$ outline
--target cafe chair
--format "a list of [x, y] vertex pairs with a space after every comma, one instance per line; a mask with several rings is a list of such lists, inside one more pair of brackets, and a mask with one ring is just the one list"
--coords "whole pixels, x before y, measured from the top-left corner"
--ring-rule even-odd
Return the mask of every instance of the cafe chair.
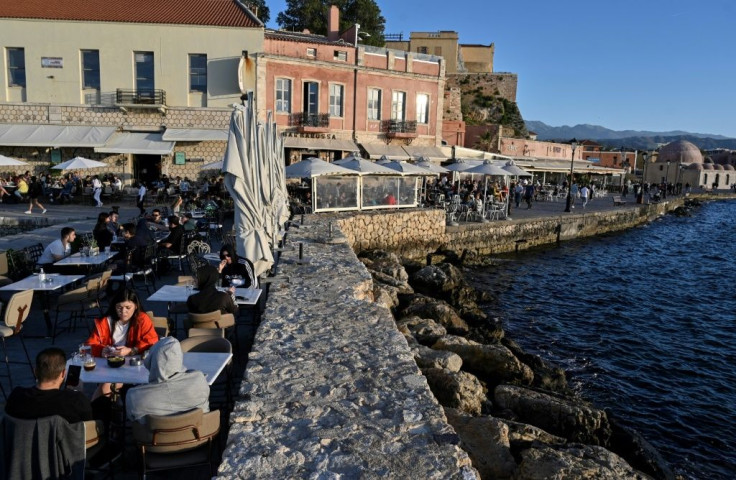
[[[11, 391], [13, 387], [13, 377], [10, 367], [10, 363], [26, 363], [35, 379], [35, 374], [31, 360], [23, 338], [22, 332], [23, 324], [27, 319], [30, 312], [34, 291], [32, 290], [27, 290], [13, 294], [7, 304], [3, 315], [4, 323], [0, 325], [0, 338], [2, 338], [3, 352]], [[26, 362], [10, 360], [8, 353], [6, 339], [10, 338], [18, 338], [22, 346], [26, 360]]]
[[133, 422], [132, 427], [133, 436], [141, 456], [140, 467], [141, 476], [145, 479], [148, 472], [176, 469], [185, 467], [208, 466], [210, 478], [215, 474], [212, 468], [212, 445], [220, 431], [220, 411], [216, 410], [205, 413], [200, 409], [194, 409], [180, 414], [161, 416], [149, 415], [143, 418], [143, 422]]
[[[104, 281], [102, 276], [89, 279], [85, 285], [79, 288], [63, 293], [58, 297], [56, 305], [56, 314], [52, 334], [52, 344], [54, 344], [56, 337], [60, 334], [59, 325], [68, 325], [61, 331], [76, 331], [77, 320], [83, 320], [86, 314], [91, 310], [96, 310], [99, 317], [104, 314], [100, 301], [100, 291], [104, 282], [105, 286], [110, 276], [106, 274]], [[59, 317], [62, 312], [69, 314], [68, 318], [60, 322]]]
[[159, 317], [154, 315], [153, 311], [147, 311], [146, 313], [151, 319], [153, 323], [156, 332], [160, 339], [164, 337], [169, 336], [169, 319], [166, 317]]
[[89, 420], [82, 422], [85, 429], [85, 445], [87, 461], [86, 468], [86, 472], [91, 473], [100, 473], [106, 471], [107, 475], [112, 478], [114, 474], [113, 469], [113, 461], [121, 455], [120, 451], [107, 441], [104, 424], [103, 420]]
[[[182, 352], [219, 353], [232, 353], [232, 344], [225, 338], [214, 336], [191, 336], [180, 341]], [[225, 401], [228, 407], [232, 405], [232, 357], [224, 369], [225, 377], [225, 383], [216, 382], [224, 387]]]
[[225, 338], [225, 330], [221, 328], [195, 328], [197, 327], [188, 329], [188, 338], [195, 337], [214, 337]]
[[8, 256], [8, 252], [0, 252], [0, 286], [8, 285], [14, 282], [10, 277], [9, 268]]
[[49, 479], [53, 478], [84, 479], [86, 451], [85, 444], [85, 422], [70, 423], [58, 415], [49, 416], [36, 419], [18, 419], [6, 414], [2, 420], [0, 439], [0, 456], [0, 463], [4, 467], [3, 476], [10, 479], [38, 478]]
[[230, 313], [222, 313], [218, 310], [201, 314], [189, 312], [184, 323], [184, 331], [187, 332], [192, 328], [216, 328], [225, 330], [228, 337], [234, 340], [239, 351], [237, 327], [234, 315]]

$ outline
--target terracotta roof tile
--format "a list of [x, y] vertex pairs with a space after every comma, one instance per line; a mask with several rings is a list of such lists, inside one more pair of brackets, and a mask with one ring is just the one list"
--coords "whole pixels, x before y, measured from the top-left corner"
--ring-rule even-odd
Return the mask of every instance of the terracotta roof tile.
[[174, 24], [255, 28], [264, 26], [242, 3], [235, 0], [115, 0], [111, 1], [91, 0], [0, 0], [0, 18], [13, 18], [133, 23]]

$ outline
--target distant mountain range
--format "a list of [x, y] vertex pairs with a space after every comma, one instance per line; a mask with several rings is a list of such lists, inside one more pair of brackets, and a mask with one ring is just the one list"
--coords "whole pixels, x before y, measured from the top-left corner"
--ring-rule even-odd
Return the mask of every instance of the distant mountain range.
[[654, 149], [661, 145], [678, 140], [688, 140], [702, 149], [710, 149], [719, 148], [736, 149], [736, 139], [719, 135], [695, 133], [680, 131], [657, 132], [628, 130], [617, 131], [596, 125], [582, 124], [571, 126], [553, 127], [539, 121], [524, 121], [529, 132], [536, 132], [538, 140], [547, 140], [568, 141], [573, 138], [580, 140], [593, 140], [606, 147], [617, 148], [621, 147], [641, 149]]

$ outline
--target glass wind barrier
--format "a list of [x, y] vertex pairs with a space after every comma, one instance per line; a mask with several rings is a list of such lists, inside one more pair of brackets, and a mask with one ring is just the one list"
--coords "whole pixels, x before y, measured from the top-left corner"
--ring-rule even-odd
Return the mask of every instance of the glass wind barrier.
[[417, 205], [417, 177], [386, 176], [388, 175], [375, 176], [367, 175], [362, 177], [362, 194], [361, 205], [362, 209], [372, 209], [396, 207], [413, 207]]
[[319, 176], [313, 178], [315, 196], [314, 201], [314, 212], [325, 211], [352, 210], [359, 209], [358, 197], [359, 177], [357, 176]]

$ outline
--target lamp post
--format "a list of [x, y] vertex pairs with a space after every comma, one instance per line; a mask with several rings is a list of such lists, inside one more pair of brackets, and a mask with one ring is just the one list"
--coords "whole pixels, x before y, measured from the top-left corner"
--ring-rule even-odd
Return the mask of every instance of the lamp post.
[[640, 187], [637, 199], [637, 204], [643, 204], [644, 194], [644, 188], [646, 176], [646, 171], [648, 154], [646, 151], [642, 153], [643, 162], [642, 173], [642, 178]]
[[570, 178], [567, 195], [565, 212], [571, 212], [572, 197], [571, 197], [573, 181], [574, 171], [574, 167], [575, 151], [578, 145], [576, 139], [572, 139], [570, 143], [572, 150], [571, 161], [570, 174]]
[[667, 165], [666, 174], [663, 191], [664, 191], [664, 198], [668, 197], [667, 196], [669, 183], [669, 170], [671, 162], [670, 160], [667, 160]]
[[620, 186], [623, 194], [623, 188], [625, 181], [625, 176], [626, 176], [624, 168], [625, 157], [626, 157], [625, 149], [622, 145], [619, 150], [620, 150], [621, 154], [621, 167], [622, 171], [621, 178]]

